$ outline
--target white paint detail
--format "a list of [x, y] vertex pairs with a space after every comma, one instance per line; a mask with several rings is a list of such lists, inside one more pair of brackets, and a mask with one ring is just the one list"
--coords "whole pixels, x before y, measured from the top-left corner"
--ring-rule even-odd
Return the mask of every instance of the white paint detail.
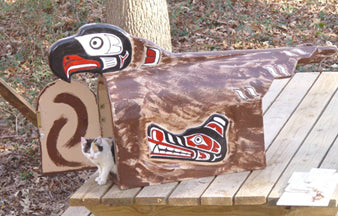
[[[189, 139], [189, 140], [195, 144], [195, 145], [208, 146], [208, 145], [205, 141], [202, 136], [196, 136]], [[187, 143], [187, 146], [190, 146], [191, 147], [191, 145], [189, 145], [189, 143]], [[192, 148], [193, 147], [195, 146], [192, 146]]]
[[120, 61], [120, 68], [122, 68], [126, 59], [128, 58], [129, 54], [129, 53], [127, 50], [124, 56], [119, 55]]
[[284, 53], [289, 56], [297, 56], [297, 55], [289, 51], [283, 50], [285, 51], [281, 51]]
[[152, 139], [156, 141], [160, 141], [156, 138], [157, 136], [156, 135], [157, 131], [155, 130], [153, 130], [152, 133]]
[[79, 65], [75, 65], [68, 68], [66, 74], [68, 79], [69, 79], [69, 75], [70, 77], [69, 73], [71, 70], [76, 69], [91, 67], [99, 67], [95, 64], [83, 64]]
[[277, 65], [278, 70], [283, 74], [288, 76], [291, 74], [288, 73], [286, 68], [284, 67], [286, 66], [281, 65]]
[[293, 50], [292, 48], [292, 51], [302, 55], [308, 54], [302, 50], [298, 48], [294, 48]]
[[224, 126], [226, 125], [226, 122], [221, 118], [216, 116], [216, 117], [213, 118], [213, 120], [219, 123]]
[[106, 70], [104, 69], [115, 67], [117, 64], [117, 59], [114, 57], [102, 57], [100, 58], [103, 63], [103, 70]]
[[275, 68], [271, 65], [266, 65], [262, 67], [267, 70], [268, 70], [268, 71], [271, 75], [275, 77], [279, 77], [280, 76], [277, 72]]
[[151, 153], [156, 154], [164, 154], [166, 155], [161, 155], [161, 157], [181, 156], [190, 156], [191, 158], [192, 153], [184, 150], [182, 148], [182, 150], [166, 146], [162, 146], [148, 141], [148, 145]]
[[[106, 56], [117, 55], [123, 52], [123, 45], [120, 39], [116, 36], [112, 34], [104, 33], [97, 33], [95, 34], [91, 34], [80, 36], [75, 37], [76, 40], [80, 42], [80, 43], [84, 49], [87, 55], [92, 56]], [[91, 40], [97, 38], [98, 38], [102, 40], [102, 46], [96, 47], [94, 48], [91, 44]]]
[[155, 149], [155, 145], [157, 145], [151, 142], [148, 142], [148, 144], [150, 151], [154, 151]]
[[234, 89], [234, 90], [238, 95], [241, 99], [246, 100], [248, 100], [248, 97], [239, 89]]
[[183, 146], [183, 145], [182, 141], [180, 137], [176, 137], [179, 145]]
[[252, 87], [245, 87], [246, 91], [252, 96], [255, 97], [259, 96], [256, 92], [254, 88]]
[[219, 158], [221, 158], [222, 155], [217, 156], [215, 155], [214, 154], [214, 158], [211, 160], [214, 161]]
[[168, 133], [168, 138], [170, 143], [174, 143], [174, 141], [172, 135]]

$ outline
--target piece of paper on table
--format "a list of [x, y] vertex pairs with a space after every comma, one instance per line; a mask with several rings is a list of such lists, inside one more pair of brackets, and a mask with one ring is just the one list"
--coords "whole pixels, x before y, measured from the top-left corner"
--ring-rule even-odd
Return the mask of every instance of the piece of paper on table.
[[280, 198], [277, 203], [277, 205], [290, 206], [328, 206], [329, 202], [338, 182], [338, 173], [333, 169], [314, 169], [307, 173], [303, 172], [294, 172], [289, 180], [288, 185], [285, 189], [285, 191]]

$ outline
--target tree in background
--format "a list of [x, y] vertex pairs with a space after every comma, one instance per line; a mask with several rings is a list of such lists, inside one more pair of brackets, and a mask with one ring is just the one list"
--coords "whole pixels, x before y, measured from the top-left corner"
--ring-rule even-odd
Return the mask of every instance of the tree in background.
[[123, 29], [127, 32], [135, 36], [144, 38], [149, 40], [169, 51], [172, 50], [169, 19], [168, 12], [167, 4], [166, 0], [141, 0], [107, 0], [106, 6], [106, 10], [107, 22], [114, 25], [118, 26]]

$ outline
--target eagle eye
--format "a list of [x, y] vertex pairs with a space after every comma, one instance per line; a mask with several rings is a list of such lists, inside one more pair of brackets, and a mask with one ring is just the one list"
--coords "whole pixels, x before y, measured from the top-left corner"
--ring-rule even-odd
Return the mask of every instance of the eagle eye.
[[94, 49], [100, 49], [103, 45], [103, 40], [99, 37], [93, 37], [90, 41], [90, 47]]

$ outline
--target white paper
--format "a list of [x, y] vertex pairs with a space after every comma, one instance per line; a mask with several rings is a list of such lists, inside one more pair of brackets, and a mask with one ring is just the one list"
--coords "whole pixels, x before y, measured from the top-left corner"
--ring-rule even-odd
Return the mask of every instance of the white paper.
[[307, 173], [301, 172], [294, 172], [292, 175], [284, 192], [278, 201], [276, 205], [291, 206], [328, 206], [329, 202], [338, 182], [338, 173], [333, 169], [311, 169], [311, 171]]

